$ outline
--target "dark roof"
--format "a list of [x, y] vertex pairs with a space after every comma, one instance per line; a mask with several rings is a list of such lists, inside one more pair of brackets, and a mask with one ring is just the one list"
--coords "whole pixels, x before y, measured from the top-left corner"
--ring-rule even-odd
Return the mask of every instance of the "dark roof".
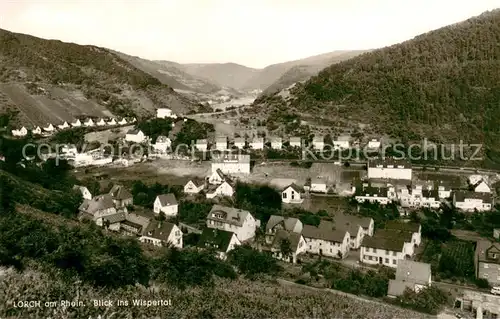
[[80, 211], [83, 211], [94, 216], [97, 211], [104, 210], [114, 208], [114, 205], [112, 197], [108, 194], [103, 194], [105, 195], [99, 195], [90, 200], [85, 199], [82, 203], [79, 208]]
[[378, 229], [376, 233], [378, 237], [391, 238], [398, 238], [403, 240], [406, 242], [411, 242], [413, 232], [404, 230], [386, 229]]
[[374, 248], [378, 249], [382, 249], [390, 251], [402, 252], [405, 243], [403, 239], [397, 238], [390, 238], [379, 236], [375, 233], [373, 237], [365, 236], [361, 246], [364, 247]]
[[205, 228], [202, 233], [200, 237], [200, 242], [199, 240], [198, 246], [204, 248], [213, 248], [219, 251], [223, 252], [227, 252], [228, 247], [234, 234], [233, 232], [210, 228]]
[[132, 129], [128, 131], [127, 132], [126, 134], [136, 135], [141, 131], [138, 129]]
[[490, 193], [475, 192], [469, 191], [456, 191], [454, 194], [455, 200], [459, 202], [463, 202], [466, 198], [469, 199], [482, 199], [484, 203], [492, 203], [492, 197]]
[[290, 187], [296, 192], [298, 193], [302, 193], [303, 191], [302, 187], [300, 187], [294, 183], [293, 183], [289, 185], [284, 188], [283, 191], [284, 191]]
[[393, 279], [389, 280], [388, 291], [387, 295], [390, 296], [399, 296], [403, 295], [405, 290], [408, 288], [412, 290], [413, 290], [415, 284], [411, 282], [407, 282], [399, 280], [391, 280]]
[[317, 227], [310, 225], [304, 225], [302, 234], [306, 238], [321, 239], [327, 241], [333, 242], [342, 243], [344, 239], [346, 234], [346, 230], [339, 230], [335, 229], [335, 224], [327, 221], [321, 221], [320, 225]]
[[123, 200], [133, 198], [132, 194], [125, 188], [123, 186], [119, 185], [114, 185], [111, 189], [109, 193], [115, 200]]
[[130, 226], [137, 228], [141, 231], [143, 231], [146, 229], [153, 219], [151, 216], [146, 216], [145, 214], [137, 213], [133, 212], [135, 213], [128, 213], [126, 216], [126, 220], [124, 223]]
[[422, 189], [422, 196], [426, 198], [430, 198], [439, 199], [439, 197], [438, 190], [436, 189], [432, 190], [428, 190], [424, 189], [423, 191]]
[[370, 160], [368, 163], [368, 167], [374, 167], [381, 166], [385, 168], [387, 168], [392, 165], [394, 169], [395, 168], [410, 168], [412, 167], [410, 162], [406, 160], [398, 160], [391, 158], [387, 158], [383, 159], [378, 159]]
[[191, 181], [192, 182], [198, 187], [204, 184], [205, 184], [205, 180], [201, 178], [197, 177], [195, 177], [191, 179], [187, 182]]
[[[481, 241], [477, 241], [476, 250], [476, 254], [478, 258], [478, 261], [489, 263], [493, 263], [500, 264], [500, 243], [496, 242], [491, 242], [487, 240], [479, 240]], [[497, 255], [499, 259], [496, 259], [488, 258], [488, 252], [493, 252]]]
[[[247, 211], [232, 207], [223, 206], [221, 205], [215, 204], [212, 208], [207, 217], [207, 220], [212, 220], [231, 224], [242, 227], [244, 221], [250, 213]], [[217, 218], [213, 216], [216, 213], [220, 213], [222, 216], [222, 218]]]
[[366, 186], [361, 188], [357, 187], [356, 188], [356, 196], [366, 196], [375, 197], [375, 195], [377, 195], [376, 197], [387, 197], [388, 192], [388, 188], [386, 187], [382, 187]]
[[175, 224], [163, 221], [164, 222], [161, 222], [157, 220], [153, 220], [147, 227], [145, 231], [143, 232], [143, 236], [146, 236], [154, 238], [165, 241], [167, 241], [170, 234], [174, 228]]
[[302, 235], [298, 233], [286, 231], [287, 230], [280, 230], [276, 232], [273, 243], [272, 244], [272, 248], [280, 250], [281, 243], [282, 241], [287, 239], [290, 241], [290, 245], [293, 252], [297, 252], [298, 246], [302, 237]]
[[[363, 228], [369, 228], [372, 221], [372, 218], [368, 217], [362, 217], [354, 215], [340, 213], [335, 215], [333, 218], [335, 224], [338, 229], [342, 229], [342, 227], [350, 227], [353, 225], [358, 225], [362, 227]], [[356, 236], [356, 234], [349, 234], [352, 236]]]
[[217, 156], [213, 155], [212, 162], [217, 163], [232, 162], [245, 163], [250, 163], [250, 155], [239, 154], [235, 154], [229, 153], [231, 154], [225, 154]]
[[271, 229], [273, 228], [277, 225], [282, 222], [284, 226], [284, 229], [288, 231], [293, 231], [293, 230], [297, 224], [297, 223], [301, 223], [299, 219], [291, 217], [287, 218], [285, 218], [282, 216], [275, 215], [271, 215], [266, 225], [266, 232]]
[[399, 260], [397, 265], [396, 274], [396, 279], [408, 282], [411, 282], [419, 284], [427, 284], [431, 275], [431, 265], [427, 263], [418, 262], [409, 260]]
[[177, 205], [178, 203], [176, 199], [174, 194], [170, 193], [166, 194], [159, 195], [157, 196], [159, 200], [162, 207], [167, 206]]
[[391, 221], [387, 221], [385, 224], [385, 229], [401, 230], [406, 231], [414, 232], [418, 232], [420, 228], [420, 224], [408, 222]]
[[105, 216], [103, 217], [103, 221], [107, 220], [111, 224], [112, 224], [125, 221], [126, 219], [126, 215], [124, 212], [120, 212], [115, 214]]

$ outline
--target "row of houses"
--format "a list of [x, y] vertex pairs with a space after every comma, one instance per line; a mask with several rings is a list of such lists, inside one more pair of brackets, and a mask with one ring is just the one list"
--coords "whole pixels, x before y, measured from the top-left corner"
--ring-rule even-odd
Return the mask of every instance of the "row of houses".
[[[50, 123], [45, 127], [36, 126], [31, 130], [32, 134], [36, 135], [49, 134], [54, 133], [57, 129], [62, 130], [70, 128], [87, 127], [102, 126], [100, 127], [109, 126], [124, 125], [137, 122], [135, 118], [129, 119], [123, 118], [118, 121], [113, 118], [106, 120], [102, 118], [99, 120], [94, 122], [93, 118], [89, 118], [82, 123], [79, 119], [69, 124], [66, 120], [65, 122], [59, 125], [54, 126], [54, 125]], [[28, 133], [28, 129], [24, 126], [19, 129], [15, 129], [11, 131], [12, 135], [16, 137], [25, 137]]]

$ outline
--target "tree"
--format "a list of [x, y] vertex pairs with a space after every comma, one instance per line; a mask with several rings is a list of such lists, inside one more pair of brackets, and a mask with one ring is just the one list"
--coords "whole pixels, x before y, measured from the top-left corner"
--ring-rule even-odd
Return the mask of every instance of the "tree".
[[283, 239], [282, 239], [280, 243], [280, 251], [283, 257], [286, 258], [290, 257], [292, 255], [293, 251], [290, 240], [287, 238]]

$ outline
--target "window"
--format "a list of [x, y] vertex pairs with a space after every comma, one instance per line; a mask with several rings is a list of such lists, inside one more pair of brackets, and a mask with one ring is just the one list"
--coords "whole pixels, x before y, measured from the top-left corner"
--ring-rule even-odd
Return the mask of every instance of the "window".
[[180, 231], [176, 231], [175, 234], [175, 236], [180, 236]]
[[330, 253], [332, 253], [332, 249], [330, 249]]
[[295, 195], [293, 191], [291, 194], [291, 199], [293, 200], [295, 196], [293, 195]]
[[309, 245], [309, 249], [312, 250], [312, 245]]
[[397, 260], [395, 259], [393, 259], [392, 262], [395, 266], [397, 262]]
[[393, 256], [397, 256], [397, 253], [395, 252], [393, 252]]
[[483, 276], [483, 278], [488, 278], [488, 274], [486, 273], [484, 273]]
[[372, 256], [368, 256], [368, 259], [371, 260], [372, 260]]
[[387, 256], [388, 254], [389, 256], [390, 252], [386, 250], [385, 252]]
[[389, 264], [387, 263], [389, 263], [389, 259], [387, 258], [385, 258], [385, 263]]
[[285, 199], [287, 198], [287, 196], [286, 192], [283, 192], [282, 194], [282, 198]]
[[489, 265], [486, 263], [484, 263], [484, 267], [485, 269], [489, 268]]
[[372, 250], [375, 254], [377, 251], [377, 249], [376, 248], [372, 248]]
[[180, 239], [181, 238], [177, 239], [177, 244], [181, 245], [180, 244]]

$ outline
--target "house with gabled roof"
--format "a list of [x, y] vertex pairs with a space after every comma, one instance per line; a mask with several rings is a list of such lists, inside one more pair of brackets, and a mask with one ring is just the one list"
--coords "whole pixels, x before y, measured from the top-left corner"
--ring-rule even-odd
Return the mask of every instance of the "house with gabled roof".
[[[273, 241], [270, 248], [273, 257], [281, 260], [289, 262], [296, 263], [298, 259], [298, 255], [302, 254], [307, 252], [307, 244], [305, 240], [303, 234], [299, 233], [287, 231], [282, 229], [277, 231], [273, 237]], [[283, 251], [284, 240], [285, 242], [286, 240], [289, 246], [290, 252], [286, 254]]]
[[227, 253], [232, 250], [237, 246], [241, 245], [241, 241], [238, 239], [237, 235], [233, 232], [219, 229], [211, 228], [205, 228], [202, 233], [198, 245], [199, 248], [208, 249], [212, 249], [217, 252], [217, 256], [221, 259], [227, 259]]
[[254, 137], [251, 142], [250, 145], [252, 149], [256, 150], [260, 150], [264, 149], [264, 138], [260, 137]]
[[223, 154], [225, 155], [213, 156], [212, 159], [212, 164], [211, 162], [212, 172], [216, 172], [219, 168], [224, 174], [250, 174], [250, 165], [251, 161], [250, 159], [250, 155], [240, 154]]
[[298, 148], [302, 147], [302, 139], [299, 137], [290, 137], [289, 142], [290, 147], [294, 148]]
[[411, 222], [404, 222], [393, 220], [391, 221], [387, 221], [385, 224], [385, 229], [392, 230], [402, 231], [407, 232], [411, 234], [411, 242], [413, 246], [419, 246], [421, 242], [421, 230], [422, 228], [420, 224]]
[[282, 149], [282, 138], [280, 137], [271, 137], [270, 139], [271, 147], [272, 149], [276, 149], [278, 150]]
[[127, 124], [127, 120], [124, 118], [122, 118], [119, 122], [118, 120], [118, 125], [126, 125]]
[[82, 125], [81, 121], [78, 119], [76, 121], [71, 123], [71, 126], [74, 127], [81, 127]]
[[406, 160], [402, 160], [390, 158], [386, 158], [382, 159], [377, 159], [369, 160], [367, 165], [368, 169], [368, 179], [383, 179], [406, 180], [412, 180], [412, 167], [410, 162]]
[[355, 194], [355, 199], [360, 203], [368, 202], [373, 203], [377, 202], [382, 205], [385, 205], [391, 202], [388, 195], [388, 187], [378, 187], [370, 185], [364, 185], [360, 187], [356, 187]]
[[275, 215], [271, 215], [266, 225], [265, 233], [266, 239], [266, 244], [273, 244], [275, 234], [280, 230], [284, 230], [290, 232], [298, 233], [302, 233], [303, 228], [303, 224], [299, 219], [292, 217], [286, 217]]
[[196, 178], [192, 178], [185, 184], [184, 189], [184, 193], [189, 194], [197, 194], [201, 192], [205, 187], [205, 185], [206, 183], [204, 179]]
[[55, 131], [55, 130], [54, 126], [50, 123], [48, 123], [48, 126], [43, 128], [44, 131], [47, 132], [51, 133]]
[[260, 226], [260, 221], [256, 220], [248, 211], [216, 204], [212, 208], [207, 217], [207, 227], [217, 229], [233, 232], [237, 235], [238, 239], [243, 242], [252, 238], [255, 236], [256, 228]]
[[161, 135], [159, 136], [158, 136], [155, 142], [156, 143], [152, 145], [155, 151], [159, 153], [166, 153], [168, 149], [170, 149], [172, 143], [170, 139], [170, 138]]
[[425, 288], [430, 287], [432, 283], [432, 279], [431, 264], [407, 260], [400, 260], [397, 265], [395, 279], [389, 280], [388, 293], [388, 297], [397, 297], [403, 295], [406, 289], [418, 292]]
[[152, 245], [161, 247], [170, 245], [177, 248], [182, 249], [183, 247], [183, 234], [180, 228], [176, 225], [172, 223], [164, 221], [152, 220], [146, 228], [139, 240], [144, 243], [152, 244]]
[[58, 124], [58, 128], [62, 130], [70, 127], [70, 126], [67, 121], [64, 121], [64, 123], [59, 125]]
[[132, 129], [126, 132], [125, 141], [129, 142], [140, 143], [144, 142], [146, 138], [145, 134], [139, 129]]
[[93, 118], [88, 118], [83, 124], [84, 126], [89, 127], [93, 127], [95, 124], [93, 120], [91, 119]]
[[102, 117], [100, 120], [96, 122], [96, 125], [99, 126], [105, 126], [106, 124], [106, 123]]
[[135, 236], [142, 236], [144, 232], [147, 228], [153, 219], [151, 215], [138, 212], [131, 212], [127, 213], [124, 221], [120, 222], [120, 232], [128, 235]]
[[117, 125], [117, 123], [115, 119], [116, 118], [111, 118], [107, 123], [107, 125], [112, 126]]
[[235, 184], [232, 180], [227, 177], [226, 177], [222, 183], [217, 185], [218, 184], [209, 184], [205, 191], [206, 195], [206, 198], [211, 199], [219, 196], [220, 197], [232, 197], [235, 191]]
[[42, 129], [38, 126], [37, 126], [33, 129], [32, 130], [32, 134], [37, 135], [41, 135], [42, 133]]
[[221, 169], [216, 169], [208, 178], [208, 183], [212, 185], [219, 185], [223, 183], [226, 179], [227, 178], [225, 174], [223, 173]]
[[11, 131], [12, 135], [12, 136], [19, 137], [23, 137], [27, 135], [28, 131], [24, 126], [19, 129], [20, 130], [15, 130], [15, 129]]
[[112, 215], [117, 213], [113, 200], [113, 198], [108, 194], [96, 196], [90, 200], [85, 199], [79, 207], [80, 218], [88, 218], [94, 221], [98, 224], [102, 224], [102, 217], [109, 215]]
[[178, 203], [176, 198], [174, 194], [173, 193], [170, 193], [166, 194], [162, 194], [157, 196], [154, 202], [153, 206], [153, 210], [155, 214], [160, 214], [160, 211], [164, 213], [166, 217], [170, 217], [177, 216], [178, 212]]
[[314, 254], [338, 258], [344, 258], [348, 255], [350, 248], [350, 235], [346, 230], [336, 229], [335, 224], [329, 221], [322, 220], [318, 226], [304, 225], [303, 228], [302, 234], [307, 244], [307, 252]]
[[281, 193], [282, 202], [284, 203], [295, 204], [299, 204], [303, 202], [304, 200], [303, 195], [304, 191], [303, 188], [298, 186], [297, 186], [294, 182], [283, 189]]
[[246, 141], [244, 137], [239, 137], [234, 139], [234, 147], [241, 149], [245, 148], [246, 144]]
[[458, 209], [466, 212], [483, 211], [490, 211], [494, 205], [493, 197], [492, 197], [491, 193], [484, 193], [469, 191], [457, 191], [453, 193], [453, 205]]
[[216, 149], [220, 151], [224, 151], [228, 149], [228, 140], [227, 136], [216, 137], [215, 143]]
[[109, 192], [109, 194], [112, 198], [113, 202], [115, 203], [116, 207], [125, 207], [129, 205], [133, 205], [133, 197], [131, 193], [124, 187], [120, 185], [114, 185]]
[[485, 279], [492, 285], [496, 286], [500, 285], [500, 243], [486, 240], [481, 240], [476, 243], [475, 260], [475, 274], [478, 279]]
[[405, 259], [405, 241], [400, 238], [390, 238], [382, 236], [375, 232], [374, 236], [364, 238], [360, 250], [360, 261], [369, 264], [377, 264], [384, 265], [389, 267], [396, 268], [399, 260]]
[[82, 198], [85, 199], [90, 200], [92, 199], [92, 195], [88, 189], [87, 187], [78, 185], [74, 185], [73, 188], [73, 190], [77, 190], [78, 191], [82, 194]]
[[314, 136], [312, 142], [313, 148], [316, 150], [323, 150], [325, 145], [324, 140], [324, 136]]
[[359, 249], [363, 240], [365, 236], [372, 236], [374, 229], [374, 222], [372, 218], [366, 217], [362, 217], [354, 215], [338, 213], [332, 218], [335, 224], [336, 229], [348, 231], [350, 235], [350, 249]]
[[195, 149], [199, 151], [207, 151], [208, 149], [208, 143], [207, 139], [197, 139], [195, 143]]

